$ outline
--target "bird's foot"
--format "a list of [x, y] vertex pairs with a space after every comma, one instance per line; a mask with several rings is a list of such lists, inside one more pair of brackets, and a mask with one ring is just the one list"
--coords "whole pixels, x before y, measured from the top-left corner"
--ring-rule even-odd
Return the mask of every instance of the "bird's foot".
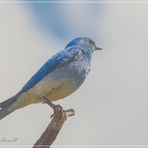
[[51, 118], [55, 116], [58, 117], [64, 116], [63, 115], [63, 113], [66, 117], [65, 118], [65, 121], [67, 117], [75, 115], [75, 111], [72, 109], [63, 110], [63, 107], [59, 105], [56, 105], [50, 101], [47, 97], [43, 97], [44, 101], [45, 99], [45, 103], [47, 103], [54, 111], [54, 113], [50, 116]]
[[57, 116], [57, 117], [61, 116], [64, 111], [62, 106], [58, 105], [56, 105], [50, 101], [47, 97], [43, 97], [45, 101], [45, 103], [47, 103], [54, 111], [55, 112], [51, 115], [51, 119], [53, 116]]

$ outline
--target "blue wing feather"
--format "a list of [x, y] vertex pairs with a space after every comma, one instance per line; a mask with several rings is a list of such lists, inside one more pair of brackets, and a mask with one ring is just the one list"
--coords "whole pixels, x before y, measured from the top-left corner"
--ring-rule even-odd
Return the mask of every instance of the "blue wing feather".
[[77, 48], [67, 48], [69, 49], [65, 49], [58, 53], [50, 59], [35, 73], [31, 78], [24, 86], [21, 90], [20, 93], [23, 92], [25, 92], [34, 86], [42, 79], [48, 74], [53, 71], [57, 68], [62, 66], [67, 63], [71, 61], [75, 55], [77, 55], [79, 49]]

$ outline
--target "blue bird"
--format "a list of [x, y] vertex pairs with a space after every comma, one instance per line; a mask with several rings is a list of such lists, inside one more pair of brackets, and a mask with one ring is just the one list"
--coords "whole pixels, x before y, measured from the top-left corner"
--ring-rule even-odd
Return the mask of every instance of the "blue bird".
[[71, 41], [66, 47], [51, 58], [34, 74], [31, 78], [22, 88], [18, 93], [9, 99], [1, 103], [0, 104], [0, 119], [4, 118], [6, 116], [16, 110], [31, 104], [36, 103], [47, 103], [44, 98], [44, 97], [48, 98], [49, 101], [55, 101], [66, 97], [74, 92], [81, 86], [90, 70], [90, 62], [92, 57], [92, 53], [96, 50], [101, 50], [101, 48], [97, 47], [96, 46], [95, 42], [91, 39], [87, 37], [80, 37]]

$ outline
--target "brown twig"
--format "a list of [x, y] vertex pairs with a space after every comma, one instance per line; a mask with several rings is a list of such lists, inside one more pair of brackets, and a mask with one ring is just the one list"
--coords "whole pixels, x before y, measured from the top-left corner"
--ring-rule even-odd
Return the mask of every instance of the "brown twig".
[[51, 121], [46, 129], [42, 134], [38, 140], [36, 142], [33, 147], [34, 148], [50, 148], [51, 145], [55, 140], [59, 132], [67, 118], [67, 117], [72, 116], [76, 113], [74, 111], [73, 109], [63, 110], [63, 108], [59, 105], [55, 105], [54, 113], [52, 117], [53, 117]]

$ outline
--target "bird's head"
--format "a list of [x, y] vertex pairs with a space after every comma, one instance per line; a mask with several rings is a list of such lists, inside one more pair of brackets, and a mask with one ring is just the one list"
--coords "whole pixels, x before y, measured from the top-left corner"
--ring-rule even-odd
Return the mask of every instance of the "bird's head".
[[98, 50], [102, 50], [102, 48], [97, 47], [94, 41], [91, 39], [87, 37], [78, 37], [80, 38], [76, 38], [69, 43], [66, 47], [66, 48], [69, 47], [79, 47], [80, 48], [85, 52], [89, 54], [91, 54], [95, 51]]
[[77, 47], [81, 49], [88, 57], [90, 60], [92, 56], [92, 54], [93, 52], [97, 50], [102, 50], [102, 48], [97, 47], [94, 41], [91, 39], [87, 37], [80, 37], [78, 38], [73, 39], [70, 43], [69, 41], [69, 43], [66, 47], [66, 48]]

